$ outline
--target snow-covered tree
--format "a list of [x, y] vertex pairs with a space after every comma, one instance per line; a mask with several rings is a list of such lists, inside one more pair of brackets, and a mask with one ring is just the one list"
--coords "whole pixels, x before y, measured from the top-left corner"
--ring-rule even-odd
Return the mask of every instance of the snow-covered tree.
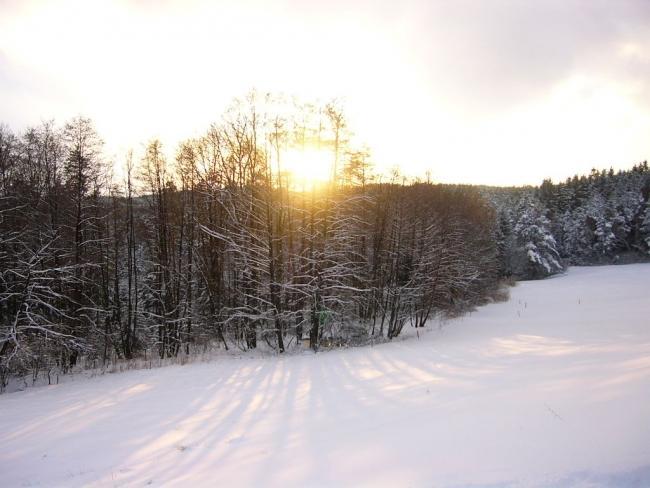
[[550, 222], [543, 211], [536, 202], [525, 200], [520, 205], [519, 216], [514, 228], [516, 247], [513, 267], [515, 275], [525, 278], [542, 278], [560, 272], [564, 269], [557, 249], [557, 244], [550, 230]]

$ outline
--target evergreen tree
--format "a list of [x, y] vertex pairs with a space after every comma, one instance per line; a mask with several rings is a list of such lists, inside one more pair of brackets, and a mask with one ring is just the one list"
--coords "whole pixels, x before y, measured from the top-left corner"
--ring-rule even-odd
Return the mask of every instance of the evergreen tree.
[[513, 259], [513, 268], [514, 274], [520, 277], [537, 279], [560, 272], [564, 269], [557, 249], [557, 244], [550, 230], [550, 222], [544, 212], [536, 202], [525, 199], [522, 203], [518, 220], [514, 228], [516, 247]]

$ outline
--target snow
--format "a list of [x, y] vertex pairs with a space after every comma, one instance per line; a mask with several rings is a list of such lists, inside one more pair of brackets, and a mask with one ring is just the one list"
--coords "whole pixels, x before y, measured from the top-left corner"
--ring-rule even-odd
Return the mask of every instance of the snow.
[[447, 322], [440, 328], [433, 323], [429, 332], [380, 346], [286, 356], [229, 358], [209, 363], [130, 372], [0, 395], [0, 486], [359, 486], [650, 486], [650, 263], [622, 266], [571, 268], [566, 274], [535, 282], [522, 282], [512, 289], [510, 302], [486, 305], [469, 316]]

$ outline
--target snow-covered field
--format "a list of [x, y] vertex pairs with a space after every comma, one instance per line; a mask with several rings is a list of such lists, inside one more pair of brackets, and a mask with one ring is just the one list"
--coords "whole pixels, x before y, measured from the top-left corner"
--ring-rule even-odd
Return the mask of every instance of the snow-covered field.
[[650, 264], [572, 269], [565, 275], [538, 282], [522, 282], [512, 289], [510, 302], [490, 305], [417, 337], [380, 346], [274, 358], [229, 358], [206, 364], [128, 372], [0, 396], [0, 486], [343, 486], [650, 486]]

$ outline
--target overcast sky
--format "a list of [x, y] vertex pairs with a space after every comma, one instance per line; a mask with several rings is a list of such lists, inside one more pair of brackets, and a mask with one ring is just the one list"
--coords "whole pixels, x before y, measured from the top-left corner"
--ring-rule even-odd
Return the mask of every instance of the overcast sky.
[[60, 122], [80, 113], [93, 118], [110, 152], [120, 158], [129, 146], [137, 150], [151, 137], [160, 137], [170, 148], [182, 139], [199, 134], [218, 118], [229, 101], [253, 88], [309, 97], [344, 98], [352, 128], [370, 147], [378, 168], [399, 165], [407, 175], [422, 175], [428, 169], [436, 181], [499, 184], [539, 183], [547, 176], [556, 180], [597, 167], [625, 168], [650, 157], [650, 0], [440, 1], [422, 0], [234, 1], [0, 1], [0, 120], [17, 130], [53, 118]]

